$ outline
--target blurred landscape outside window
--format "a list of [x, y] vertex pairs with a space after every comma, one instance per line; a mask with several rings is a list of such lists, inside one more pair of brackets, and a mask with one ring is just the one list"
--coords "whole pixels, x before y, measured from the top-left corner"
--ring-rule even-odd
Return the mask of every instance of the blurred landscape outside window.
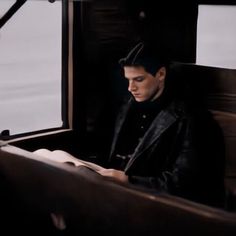
[[[47, 1], [35, 1], [31, 0], [26, 2], [7, 22], [0, 30], [0, 111], [0, 133], [4, 130], [10, 130], [11, 135], [62, 126], [61, 111], [61, 52], [62, 44], [61, 40], [62, 28], [62, 1], [57, 1], [50, 3]], [[1, 18], [15, 2], [14, 0], [0, 0], [0, 16]]]

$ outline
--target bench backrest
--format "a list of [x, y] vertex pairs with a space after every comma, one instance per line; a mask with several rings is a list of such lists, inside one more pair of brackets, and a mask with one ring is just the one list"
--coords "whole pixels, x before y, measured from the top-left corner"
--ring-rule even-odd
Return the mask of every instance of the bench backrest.
[[193, 105], [193, 106], [204, 105], [211, 111], [221, 128], [224, 136], [226, 152], [226, 164], [225, 177], [227, 178], [236, 177], [236, 70], [232, 69], [218, 68], [188, 64], [175, 63], [172, 68], [177, 79], [177, 83], [180, 81], [186, 99], [190, 99]]

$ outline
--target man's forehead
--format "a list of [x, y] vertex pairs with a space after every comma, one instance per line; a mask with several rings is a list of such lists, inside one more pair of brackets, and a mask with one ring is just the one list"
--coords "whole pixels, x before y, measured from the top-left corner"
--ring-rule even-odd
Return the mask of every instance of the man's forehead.
[[148, 74], [148, 72], [142, 67], [138, 67], [128, 66], [126, 67], [125, 65], [124, 70], [124, 74], [126, 78], [131, 79], [139, 77], [144, 77], [142, 76], [146, 77]]

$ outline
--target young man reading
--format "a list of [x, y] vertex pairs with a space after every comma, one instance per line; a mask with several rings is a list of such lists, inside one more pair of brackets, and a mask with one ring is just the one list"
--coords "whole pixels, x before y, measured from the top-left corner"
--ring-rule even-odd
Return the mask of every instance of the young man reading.
[[[223, 146], [220, 132], [216, 124], [209, 113], [205, 110], [197, 109], [194, 111], [176, 96], [175, 89], [172, 83], [174, 79], [168, 76], [168, 63], [164, 61], [155, 53], [142, 43], [139, 43], [132, 49], [126, 57], [120, 60], [120, 64], [124, 72], [124, 77], [128, 82], [128, 89], [131, 95], [129, 100], [122, 108], [117, 117], [111, 149], [109, 161], [107, 164], [108, 168], [101, 167], [76, 159], [72, 160], [77, 162], [77, 165], [87, 165], [100, 174], [112, 180], [124, 183], [129, 183], [159, 192], [165, 192], [203, 203], [215, 206], [222, 206], [224, 194], [223, 178], [224, 172], [224, 150], [220, 148]], [[62, 156], [67, 155], [65, 152]]]

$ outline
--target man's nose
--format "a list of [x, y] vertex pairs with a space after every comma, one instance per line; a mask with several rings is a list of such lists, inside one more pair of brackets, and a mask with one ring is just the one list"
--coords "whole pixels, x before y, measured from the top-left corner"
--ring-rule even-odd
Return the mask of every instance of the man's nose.
[[130, 92], [135, 91], [137, 88], [134, 82], [132, 81], [129, 82], [128, 91]]

